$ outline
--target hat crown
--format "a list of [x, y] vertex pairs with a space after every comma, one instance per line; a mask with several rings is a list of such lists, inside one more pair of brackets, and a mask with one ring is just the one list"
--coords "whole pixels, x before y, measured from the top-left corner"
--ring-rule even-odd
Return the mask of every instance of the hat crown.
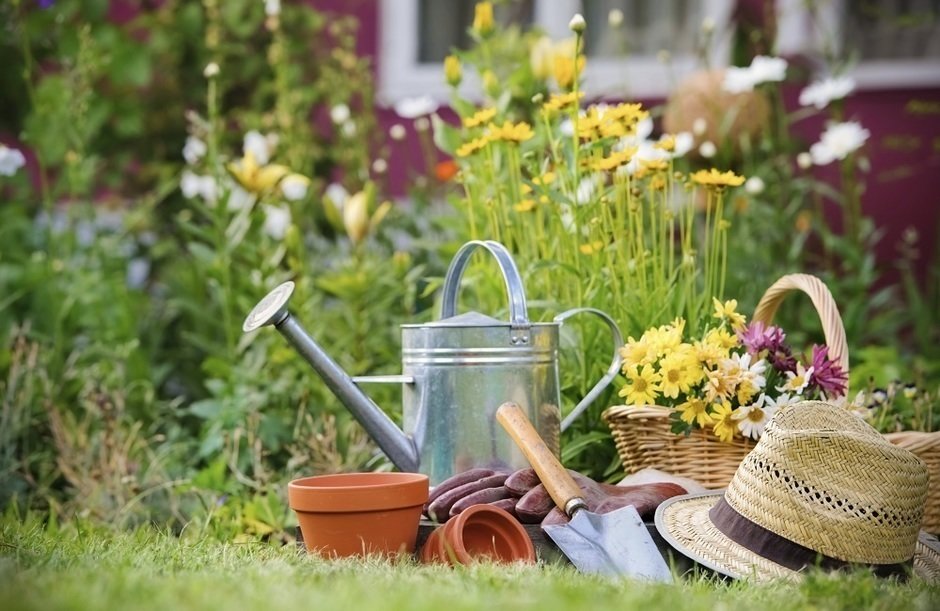
[[751, 521], [787, 539], [828, 556], [849, 562], [889, 564], [908, 561], [914, 554], [927, 495], [928, 472], [925, 464], [913, 454], [891, 444], [872, 427], [846, 410], [823, 402], [802, 402], [779, 411], [767, 426], [759, 442], [738, 468], [725, 494], [726, 501], [739, 513]]

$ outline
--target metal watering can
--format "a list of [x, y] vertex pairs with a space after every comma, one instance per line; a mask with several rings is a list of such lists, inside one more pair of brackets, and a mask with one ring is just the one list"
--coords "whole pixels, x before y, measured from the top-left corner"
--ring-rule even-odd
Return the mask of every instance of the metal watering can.
[[[256, 305], [242, 325], [245, 333], [273, 324], [318, 373], [331, 391], [341, 400], [399, 470], [428, 474], [432, 486], [461, 471], [480, 466], [514, 469], [527, 467], [529, 462], [495, 420], [495, 411], [508, 400], [518, 404], [557, 457], [559, 453], [559, 436], [613, 380], [620, 368], [619, 348], [624, 342], [615, 321], [603, 312], [592, 308], [575, 308], [558, 315], [549, 323], [529, 322], [522, 281], [514, 261], [503, 245], [494, 241], [471, 241], [462, 246], [451, 263], [444, 281], [441, 319], [427, 324], [402, 324], [402, 375], [350, 377], [318, 345], [287, 310], [286, 305], [295, 285], [289, 281], [277, 287]], [[613, 338], [614, 355], [607, 372], [561, 422], [558, 353], [560, 326], [568, 317], [585, 312], [597, 315], [608, 324]], [[509, 297], [509, 321], [502, 321], [474, 312], [456, 315], [460, 279], [475, 249], [483, 248], [497, 260]], [[357, 385], [371, 382], [403, 384], [403, 427], [402, 431]]]

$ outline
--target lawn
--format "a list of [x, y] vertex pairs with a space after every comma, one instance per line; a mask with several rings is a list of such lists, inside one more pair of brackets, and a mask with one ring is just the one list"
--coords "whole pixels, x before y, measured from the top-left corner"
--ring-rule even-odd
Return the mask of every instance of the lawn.
[[155, 609], [166, 610], [256, 608], [277, 609], [395, 609], [449, 611], [478, 608], [560, 610], [579, 608], [713, 609], [730, 608], [803, 609], [936, 609], [940, 603], [940, 588], [917, 583], [896, 584], [857, 574], [832, 577], [813, 575], [800, 584], [751, 585], [718, 581], [704, 576], [689, 577], [676, 586], [650, 585], [627, 581], [613, 581], [581, 575], [568, 566], [510, 567], [486, 564], [456, 569], [418, 565], [409, 560], [391, 564], [380, 560], [330, 562], [302, 555], [294, 547], [254, 543], [234, 544], [199, 535], [194, 527], [178, 536], [147, 527], [128, 532], [73, 525], [49, 528], [36, 521], [5, 518], [0, 524], [0, 606], [6, 611], [25, 609]]

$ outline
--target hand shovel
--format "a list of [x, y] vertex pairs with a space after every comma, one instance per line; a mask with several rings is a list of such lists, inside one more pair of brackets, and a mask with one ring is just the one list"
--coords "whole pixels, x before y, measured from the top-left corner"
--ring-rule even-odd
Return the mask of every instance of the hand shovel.
[[616, 576], [621, 575], [653, 581], [672, 582], [672, 574], [635, 508], [631, 505], [606, 514], [597, 514], [589, 511], [579, 487], [540, 437], [520, 407], [510, 402], [499, 406], [495, 417], [522, 451], [536, 472], [555, 504], [570, 517], [569, 524], [542, 526], [545, 532], [578, 569], [584, 572]]

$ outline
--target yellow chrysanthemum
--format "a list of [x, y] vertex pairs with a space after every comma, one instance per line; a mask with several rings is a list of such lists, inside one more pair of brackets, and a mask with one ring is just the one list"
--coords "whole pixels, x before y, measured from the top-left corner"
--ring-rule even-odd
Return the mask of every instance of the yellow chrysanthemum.
[[736, 389], [736, 396], [739, 405], [746, 405], [750, 403], [753, 398], [757, 395], [759, 389], [751, 380], [743, 379]]
[[689, 353], [682, 351], [677, 351], [668, 354], [661, 359], [659, 366], [659, 372], [661, 376], [661, 386], [663, 397], [677, 399], [680, 393], [688, 393], [698, 373], [701, 369], [698, 363]]
[[477, 152], [489, 144], [491, 140], [489, 136], [482, 136], [484, 137], [476, 138], [463, 144], [456, 151], [456, 155], [459, 157], [467, 157]]
[[637, 152], [637, 147], [629, 147], [621, 151], [612, 151], [608, 157], [595, 160], [592, 165], [595, 170], [602, 171], [611, 171], [629, 163], [633, 156]]
[[725, 329], [723, 328], [716, 328], [708, 331], [704, 339], [705, 342], [719, 347], [726, 351], [739, 345], [739, 341], [737, 337]]
[[715, 434], [722, 442], [729, 443], [733, 438], [738, 424], [734, 417], [732, 407], [728, 401], [713, 404], [712, 417], [714, 421], [713, 430]]
[[676, 140], [675, 136], [668, 134], [664, 134], [659, 141], [654, 144], [655, 148], [668, 152], [674, 152], [676, 144]]
[[661, 377], [650, 365], [632, 368], [627, 375], [629, 381], [619, 392], [620, 396], [625, 397], [627, 405], [653, 405], [658, 397], [660, 388], [659, 385]]
[[639, 365], [651, 364], [655, 360], [656, 356], [649, 342], [645, 340], [645, 336], [639, 340], [635, 340], [631, 335], [626, 343], [619, 351], [623, 361], [622, 369], [625, 374], [633, 368]]
[[705, 370], [705, 376], [706, 376], [704, 389], [705, 393], [705, 398], [710, 402], [719, 402], [728, 400], [734, 395], [739, 378], [729, 376], [726, 371], [719, 367], [713, 370]]
[[642, 178], [648, 175], [660, 173], [667, 171], [669, 168], [669, 164], [666, 160], [652, 159], [646, 159], [641, 162], [640, 166], [635, 174], [637, 178]]
[[514, 124], [509, 121], [505, 121], [501, 126], [492, 123], [488, 125], [487, 132], [491, 139], [520, 143], [530, 139], [535, 135], [529, 123], [522, 122]]
[[737, 300], [733, 299], [725, 301], [724, 303], [713, 297], [714, 312], [713, 317], [722, 320], [728, 320], [734, 330], [742, 329], [746, 323], [746, 317], [736, 311], [737, 305]]
[[699, 340], [694, 345], [697, 358], [700, 363], [710, 366], [715, 366], [723, 359], [727, 358], [729, 353], [722, 345], [704, 340]]
[[555, 172], [546, 172], [540, 176], [535, 176], [532, 178], [532, 182], [537, 185], [543, 186], [548, 185], [554, 182], [556, 177]]
[[560, 89], [567, 90], [572, 88], [578, 75], [583, 73], [586, 63], [586, 59], [584, 55], [578, 55], [576, 64], [573, 51], [573, 39], [571, 47], [572, 52], [566, 53], [567, 48], [561, 48], [557, 50], [553, 60], [552, 68], [554, 77]]
[[691, 175], [691, 180], [695, 183], [712, 188], [723, 188], [729, 186], [741, 186], [744, 182], [744, 177], [736, 175], [733, 171], [721, 172], [714, 168], [707, 170], [702, 170], [695, 172]]
[[708, 405], [702, 398], [693, 397], [677, 407], [681, 411], [680, 418], [688, 424], [692, 424], [697, 423], [699, 427], [703, 428], [714, 423], [712, 418], [707, 409]]
[[450, 86], [455, 87], [459, 85], [462, 79], [462, 68], [459, 58], [453, 55], [448, 55], [444, 61], [444, 69], [445, 79]]
[[494, 118], [497, 112], [495, 108], [481, 108], [471, 116], [464, 119], [463, 122], [464, 127], [469, 128], [477, 127], [489, 122]]
[[560, 94], [552, 94], [548, 101], [545, 102], [542, 107], [543, 111], [549, 114], [555, 113], [574, 105], [578, 104], [579, 100], [584, 97], [584, 92], [580, 91], [578, 92], [571, 92]]

